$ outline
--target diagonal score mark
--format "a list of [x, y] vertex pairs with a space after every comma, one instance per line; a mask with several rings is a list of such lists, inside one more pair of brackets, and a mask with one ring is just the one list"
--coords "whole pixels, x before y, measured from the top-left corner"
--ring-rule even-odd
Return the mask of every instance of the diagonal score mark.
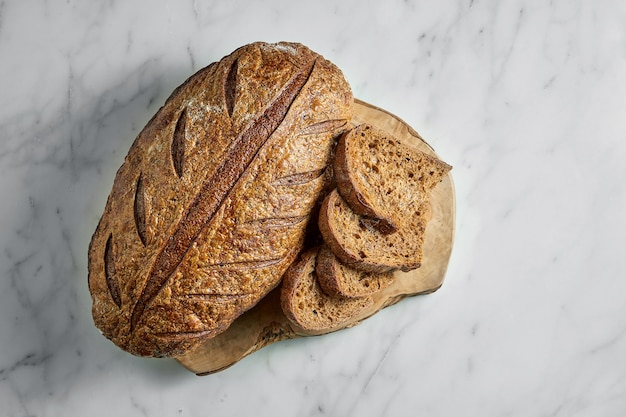
[[312, 135], [331, 132], [341, 129], [347, 126], [349, 120], [343, 119], [330, 119], [332, 120], [327, 120], [317, 123], [308, 126], [301, 130], [300, 135]]
[[104, 261], [105, 277], [108, 289], [112, 299], [119, 309], [121, 306], [121, 292], [118, 280], [117, 279], [117, 275], [113, 252], [113, 245], [112, 241], [113, 235], [110, 233], [105, 245]]
[[308, 220], [309, 216], [294, 216], [292, 217], [284, 217], [264, 218], [252, 220], [243, 224], [242, 226], [250, 227], [254, 228], [271, 229], [275, 229], [288, 227], [292, 227], [305, 221]]
[[190, 301], [205, 302], [213, 302], [224, 303], [231, 302], [237, 300], [243, 299], [252, 295], [253, 294], [247, 293], [195, 293], [193, 294], [185, 294], [185, 298]]
[[277, 186], [291, 186], [303, 184], [310, 182], [322, 176], [325, 172], [325, 168], [319, 169], [305, 172], [297, 173], [278, 178], [275, 179], [272, 183], [272, 185]]
[[282, 258], [277, 258], [275, 259], [269, 259], [253, 261], [241, 261], [224, 263], [214, 264], [208, 265], [203, 268], [204, 270], [211, 269], [215, 269], [238, 270], [259, 269], [271, 266], [277, 264], [283, 260]]

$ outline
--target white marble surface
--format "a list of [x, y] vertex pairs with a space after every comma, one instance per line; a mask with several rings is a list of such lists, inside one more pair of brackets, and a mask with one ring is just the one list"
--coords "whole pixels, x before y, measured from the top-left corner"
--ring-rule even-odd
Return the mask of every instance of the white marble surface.
[[[100, 2], [4, 0], [0, 2], [0, 236], [0, 414], [4, 416], [205, 416], [209, 415], [348, 416], [624, 416], [626, 409], [626, 288], [623, 257], [626, 252], [626, 122], [626, 3], [619, 0], [533, 0], [354, 1], [114, 1]], [[198, 378], [171, 360], [139, 359], [122, 352], [100, 335], [92, 323], [86, 277], [87, 247], [117, 170], [132, 140], [171, 91], [190, 74], [255, 39], [301, 41], [341, 66], [357, 97], [390, 110], [412, 124], [451, 165], [457, 190], [457, 237], [446, 282], [437, 294], [401, 301], [357, 327], [331, 335], [276, 344], [215, 375]]]

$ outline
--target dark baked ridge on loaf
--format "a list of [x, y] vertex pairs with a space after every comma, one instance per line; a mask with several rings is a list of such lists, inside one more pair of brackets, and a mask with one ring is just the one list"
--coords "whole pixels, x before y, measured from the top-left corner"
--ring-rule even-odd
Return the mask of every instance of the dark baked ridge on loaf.
[[283, 311], [289, 320], [300, 328], [300, 332], [326, 332], [338, 327], [358, 314], [373, 303], [372, 297], [346, 298], [327, 295], [321, 290], [315, 271], [316, 262], [319, 248], [313, 248], [303, 253], [299, 259], [288, 269], [283, 278], [283, 283], [281, 289], [281, 304]]
[[320, 286], [325, 293], [332, 296], [341, 297], [347, 297], [351, 298], [369, 296], [381, 290], [394, 282], [395, 278], [392, 272], [373, 273], [361, 271], [350, 267], [340, 262], [328, 246], [322, 245], [317, 257], [316, 272]]
[[397, 230], [405, 214], [410, 211], [410, 206], [423, 199], [434, 186], [438, 184], [451, 167], [438, 159], [403, 144], [391, 135], [370, 125], [362, 124], [342, 135], [337, 145], [334, 163], [334, 171], [339, 192], [344, 199], [357, 214], [365, 217], [364, 221], [384, 233], [392, 233]]
[[137, 137], [116, 177], [103, 214], [89, 247], [89, 286], [92, 296], [94, 321], [106, 337], [133, 354], [147, 356], [176, 356], [192, 349], [204, 340], [225, 330], [235, 318], [251, 307], [280, 282], [280, 277], [300, 252], [311, 211], [327, 179], [326, 172], [335, 138], [346, 130], [352, 115], [353, 98], [349, 86], [336, 66], [302, 45], [293, 43], [257, 43], [245, 46], [195, 74], [173, 92], [164, 105]]

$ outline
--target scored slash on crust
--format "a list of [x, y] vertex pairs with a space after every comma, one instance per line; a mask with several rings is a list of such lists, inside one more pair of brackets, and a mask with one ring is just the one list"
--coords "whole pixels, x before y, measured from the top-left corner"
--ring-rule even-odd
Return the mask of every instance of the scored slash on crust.
[[180, 114], [175, 127], [171, 145], [171, 152], [173, 168], [178, 178], [183, 177], [185, 158], [185, 147], [186, 125], [187, 122], [186, 109], [184, 109]]
[[232, 117], [234, 110], [236, 95], [237, 76], [238, 68], [238, 59], [235, 59], [231, 65], [227, 74], [224, 86], [224, 94], [225, 102], [227, 110], [229, 117]]
[[111, 297], [119, 309], [121, 306], [121, 293], [119, 284], [117, 280], [116, 271], [113, 252], [112, 239], [112, 234], [110, 234], [106, 242], [105, 248], [104, 261], [105, 275], [107, 286], [109, 290]]
[[332, 131], [338, 131], [343, 130], [347, 127], [348, 121], [345, 119], [333, 119], [324, 121], [308, 126], [301, 131], [300, 135], [304, 136], [308, 135], [312, 135], [331, 132]]
[[143, 174], [141, 173], [137, 179], [133, 209], [136, 228], [137, 232], [142, 243], [145, 247], [147, 244], [147, 231], [146, 227], [147, 207], [144, 187]]
[[247, 222], [243, 225], [254, 228], [268, 229], [290, 227], [300, 224], [308, 220], [310, 216], [294, 216], [290, 217], [286, 217], [264, 218], [252, 220]]
[[238, 299], [242, 299], [253, 295], [249, 293], [195, 293], [193, 294], [185, 294], [184, 297], [190, 301], [211, 302], [229, 302]]
[[311, 171], [298, 173], [278, 178], [273, 181], [271, 185], [278, 186], [287, 186], [298, 185], [308, 183], [317, 179], [323, 176], [326, 168], [314, 170]]
[[271, 259], [259, 260], [239, 261], [207, 265], [202, 269], [216, 269], [241, 270], [260, 269], [275, 265], [281, 262], [284, 258], [275, 258]]

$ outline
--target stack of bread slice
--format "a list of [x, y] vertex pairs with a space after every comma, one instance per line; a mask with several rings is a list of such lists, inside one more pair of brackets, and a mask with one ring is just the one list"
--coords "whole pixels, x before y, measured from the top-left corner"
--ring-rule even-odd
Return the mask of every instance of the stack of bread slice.
[[339, 139], [335, 152], [333, 168], [336, 187], [326, 195], [319, 214], [318, 223], [323, 243], [305, 251], [284, 275], [281, 293], [281, 305], [286, 316], [303, 333], [322, 333], [343, 327], [373, 302], [372, 295], [394, 283], [394, 271], [409, 271], [421, 267], [425, 231], [431, 214], [429, 199], [430, 192], [445, 176], [451, 167], [443, 161], [406, 145], [387, 133], [368, 124], [362, 124], [348, 131]]

